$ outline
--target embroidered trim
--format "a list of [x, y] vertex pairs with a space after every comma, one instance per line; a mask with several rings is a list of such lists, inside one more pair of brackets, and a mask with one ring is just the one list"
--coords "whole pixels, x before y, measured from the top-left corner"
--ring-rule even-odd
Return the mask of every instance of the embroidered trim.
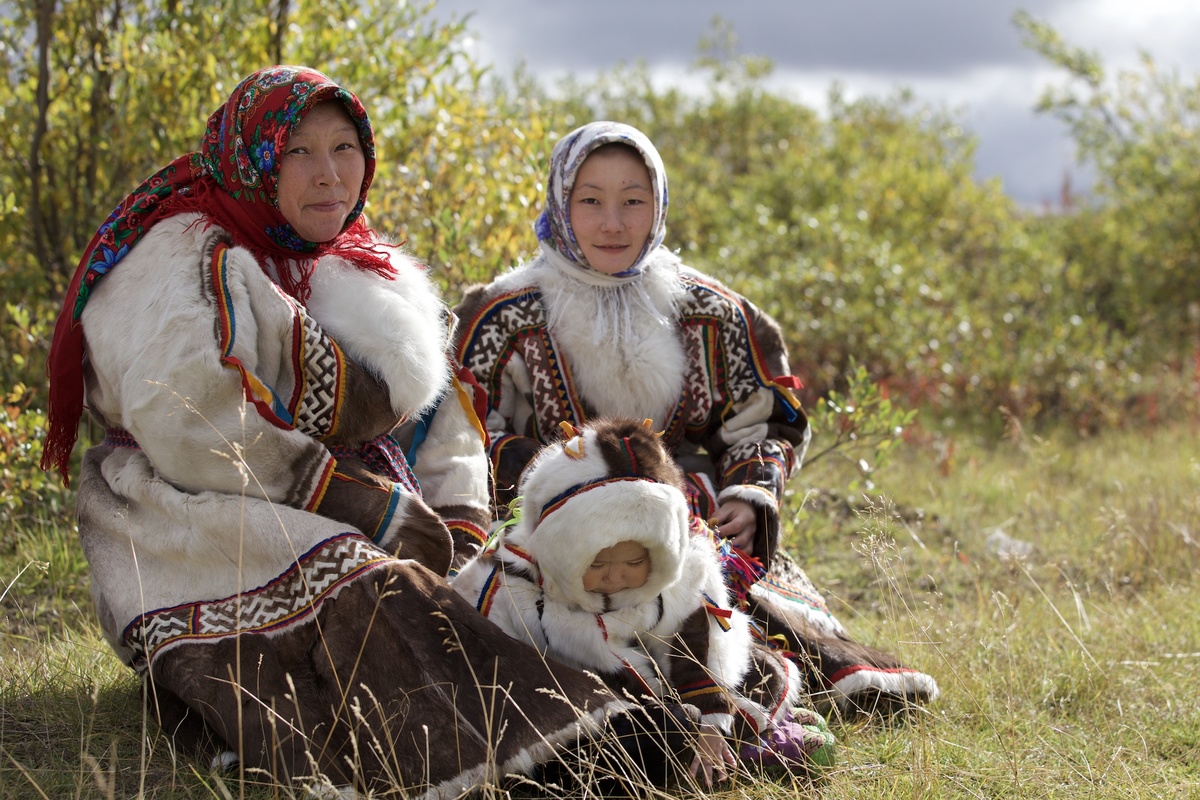
[[214, 248], [210, 264], [213, 286], [216, 297], [219, 344], [221, 352], [220, 360], [223, 366], [239, 372], [246, 400], [255, 406], [261, 416], [277, 427], [291, 430], [291, 414], [272, 389], [261, 382], [255, 375], [245, 368], [240, 359], [232, 355], [236, 341], [237, 327], [233, 303], [229, 289], [227, 272], [230, 246], [224, 242], [219, 242]]
[[467, 538], [476, 542], [481, 546], [485, 545], [489, 536], [486, 531], [475, 524], [465, 520], [444, 518], [447, 527], [454, 531], [461, 531]]
[[479, 599], [476, 605], [476, 609], [485, 617], [489, 616], [496, 595], [502, 587], [503, 583], [500, 566], [498, 562], [493, 568], [488, 577], [484, 583]]
[[325, 462], [321, 469], [309, 500], [303, 508], [307, 511], [315, 511], [322, 501], [333, 479], [335, 473], [336, 461], [331, 455], [326, 457]]
[[605, 477], [577, 484], [565, 490], [550, 500], [544, 507], [539, 517], [538, 525], [542, 524], [550, 514], [559, 509], [568, 501], [579, 494], [613, 483], [640, 481], [652, 483], [660, 482], [644, 476], [632, 476]]
[[335, 435], [341, 423], [341, 411], [345, 404], [347, 386], [346, 356], [336, 342], [326, 336], [313, 319], [301, 310], [297, 309], [300, 324], [295, 332], [294, 353], [297, 382], [297, 394], [290, 407], [295, 409], [294, 424], [297, 429], [316, 438], [325, 438]]
[[347, 532], [321, 542], [302, 555], [288, 569], [264, 586], [217, 600], [191, 603], [153, 611], [136, 618], [126, 626], [121, 639], [133, 651], [132, 666], [143, 676], [152, 667], [154, 660], [169, 649], [184, 643], [214, 642], [231, 637], [254, 633], [264, 634], [309, 623], [327, 600], [331, 599], [345, 586], [369, 572], [394, 560], [359, 534]]
[[800, 604], [808, 607], [828, 617], [832, 617], [832, 614], [819, 594], [815, 592], [805, 592], [800, 590], [793, 585], [784, 583], [774, 575], [768, 574], [759, 580], [751, 590], [752, 595], [761, 593], [780, 598], [786, 601]]
[[355, 458], [361, 460], [373, 472], [386, 476], [392, 481], [399, 484], [411, 493], [420, 494], [419, 480], [413, 472], [401, 447], [389, 434], [382, 434], [358, 447], [338, 446], [330, 446], [329, 451], [336, 458]]
[[388, 530], [398, 507], [401, 494], [401, 489], [400, 485], [396, 483], [392, 483], [388, 501], [386, 508], [379, 521], [374, 531], [371, 535], [371, 539], [374, 543], [379, 544]]
[[725, 689], [711, 679], [703, 679], [678, 687], [676, 693], [680, 699], [685, 702], [708, 695], [717, 695], [725, 693]]
[[140, 445], [129, 431], [123, 428], [115, 427], [106, 429], [104, 438], [100, 444], [104, 446], [133, 449], [141, 449]]

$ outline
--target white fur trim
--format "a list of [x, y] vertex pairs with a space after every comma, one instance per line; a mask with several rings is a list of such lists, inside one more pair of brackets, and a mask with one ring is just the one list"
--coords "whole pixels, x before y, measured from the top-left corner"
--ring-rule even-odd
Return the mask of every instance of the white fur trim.
[[681, 576], [682, 558], [689, 537], [686, 499], [679, 490], [670, 486], [643, 480], [629, 480], [602, 485], [574, 496], [538, 524], [526, 546], [542, 568], [547, 597], [602, 611], [602, 597], [583, 590], [581, 580], [598, 551], [624, 541], [635, 541], [644, 546], [650, 554], [650, 574], [645, 585], [614, 593], [610, 599], [615, 608], [638, 604], [654, 598], [666, 587], [677, 582]]
[[682, 390], [687, 361], [676, 322], [677, 306], [684, 290], [677, 276], [678, 258], [663, 249], [652, 258], [640, 278], [614, 287], [595, 287], [554, 268], [544, 258], [533, 261], [527, 274], [540, 288], [547, 311], [548, 328], [557, 346], [562, 352], [580, 392], [601, 416], [641, 418], [651, 415], [657, 429], [663, 427]]
[[210, 770], [224, 773], [239, 764], [240, 759], [235, 751], [229, 750], [224, 750], [212, 758], [210, 765]]
[[915, 671], [899, 670], [880, 670], [868, 668], [861, 668], [835, 682], [829, 691], [833, 694], [838, 706], [844, 709], [852, 705], [854, 696], [865, 691], [876, 690], [890, 694], [905, 697], [915, 702], [927, 703], [936, 700], [940, 694], [939, 687], [933, 677], [927, 674]]
[[707, 714], [702, 714], [700, 718], [700, 723], [713, 725], [725, 735], [729, 735], [732, 731], [733, 715], [728, 713], [711, 713]]
[[746, 400], [736, 406], [734, 414], [725, 420], [720, 431], [720, 438], [727, 446], [732, 447], [739, 444], [761, 442], [769, 438], [767, 423], [775, 404], [775, 397], [771, 390], [764, 387], [758, 389]]
[[766, 488], [753, 484], [734, 484], [721, 491], [717, 498], [718, 505], [732, 499], [742, 500], [754, 506], [766, 506], [778, 510], [780, 506], [779, 499], [775, 497], [774, 493]]
[[392, 280], [355, 267], [339, 257], [325, 256], [318, 261], [310, 280], [311, 294], [305, 308], [353, 359], [375, 372], [388, 386], [393, 409], [398, 415], [415, 413], [427, 407], [439, 397], [450, 377], [445, 357], [450, 319], [424, 269], [402, 253], [394, 250], [391, 260], [398, 273]]

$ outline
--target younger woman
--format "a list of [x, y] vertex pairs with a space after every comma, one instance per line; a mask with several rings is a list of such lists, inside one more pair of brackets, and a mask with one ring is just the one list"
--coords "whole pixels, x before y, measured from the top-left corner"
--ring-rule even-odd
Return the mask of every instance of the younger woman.
[[468, 293], [459, 307], [458, 357], [488, 392], [488, 420], [498, 509], [512, 497], [521, 474], [540, 447], [557, 440], [562, 421], [578, 426], [601, 416], [649, 418], [685, 473], [691, 513], [716, 525], [720, 535], [761, 564], [767, 573], [758, 580], [745, 559], [731, 561], [731, 589], [755, 619], [761, 639], [781, 644], [803, 669], [806, 689], [816, 702], [873, 709], [881, 697], [903, 704], [933, 700], [939, 692], [933, 677], [901, 666], [894, 658], [852, 640], [804, 573], [780, 549], [779, 508], [786, 482], [799, 468], [811, 432], [793, 391], [800, 383], [792, 376], [778, 325], [752, 303], [715, 280], [682, 264], [663, 244], [668, 203], [666, 175], [659, 155], [645, 135], [628, 125], [608, 121], [586, 124], [564, 137], [553, 149], [545, 208], [535, 226], [542, 252], [533, 260]]

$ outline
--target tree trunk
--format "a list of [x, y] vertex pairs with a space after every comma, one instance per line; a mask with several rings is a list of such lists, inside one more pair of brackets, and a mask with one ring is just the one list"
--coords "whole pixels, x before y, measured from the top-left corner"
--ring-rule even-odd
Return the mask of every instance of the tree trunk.
[[40, 264], [52, 267], [49, 244], [50, 239], [42, 209], [43, 170], [40, 157], [42, 144], [47, 132], [50, 73], [49, 59], [54, 11], [54, 0], [38, 0], [36, 25], [37, 55], [36, 118], [30, 146], [29, 168], [30, 188], [29, 214], [33, 249]]

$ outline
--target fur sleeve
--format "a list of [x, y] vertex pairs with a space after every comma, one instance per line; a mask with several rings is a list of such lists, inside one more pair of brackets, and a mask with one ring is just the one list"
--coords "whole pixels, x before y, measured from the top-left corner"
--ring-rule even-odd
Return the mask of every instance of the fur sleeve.
[[529, 434], [533, 419], [533, 391], [528, 369], [522, 357], [512, 346], [514, 316], [505, 313], [508, 284], [517, 279], [511, 278], [500, 285], [476, 286], [468, 289], [455, 311], [461, 322], [456, 332], [455, 355], [474, 376], [486, 393], [487, 405], [485, 423], [489, 437], [495, 510], [496, 516], [502, 516], [504, 508], [515, 498], [521, 474], [542, 445]]
[[780, 542], [779, 509], [787, 482], [799, 468], [811, 436], [807, 418], [793, 391], [800, 384], [792, 375], [782, 334], [777, 322], [747, 299], [711, 279], [705, 278], [723, 298], [723, 316], [720, 331], [721, 346], [726, 354], [753, 354], [742, 369], [727, 370], [722, 394], [731, 402], [732, 413], [723, 416], [717, 428], [709, 432], [706, 445], [716, 457], [717, 504], [736, 499], [747, 502], [756, 509], [757, 525], [754, 553], [768, 569]]
[[349, 431], [385, 433], [397, 420], [380, 382], [350, 358], [307, 311], [281, 292], [247, 250], [227, 246], [218, 230], [195, 224], [194, 215], [179, 215], [155, 226], [110, 278], [102, 283], [85, 313], [91, 375], [87, 399], [106, 426], [128, 429], [159, 473], [179, 489], [255, 496], [334, 519], [438, 571], [449, 567], [449, 532], [416, 494], [352, 459], [339, 463], [324, 442]]

